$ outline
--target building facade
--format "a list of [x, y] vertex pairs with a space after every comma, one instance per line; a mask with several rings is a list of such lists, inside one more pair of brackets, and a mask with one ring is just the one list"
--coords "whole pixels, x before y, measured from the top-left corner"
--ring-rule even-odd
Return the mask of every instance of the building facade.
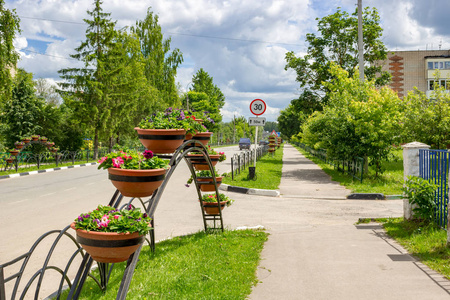
[[387, 56], [387, 60], [383, 62], [383, 71], [387, 71], [391, 74], [392, 78], [390, 86], [393, 90], [397, 92], [401, 99], [416, 87], [421, 91], [425, 92], [429, 96], [434, 87], [435, 79], [435, 72], [439, 70], [439, 83], [450, 91], [450, 50], [418, 50], [416, 51], [390, 51]]

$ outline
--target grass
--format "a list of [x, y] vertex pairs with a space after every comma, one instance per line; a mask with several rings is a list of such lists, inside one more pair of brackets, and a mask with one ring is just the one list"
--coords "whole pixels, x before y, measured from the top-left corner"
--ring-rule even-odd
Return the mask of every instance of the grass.
[[[174, 238], [157, 243], [155, 253], [151, 252], [148, 246], [144, 247], [140, 254], [139, 260], [127, 295], [127, 299], [245, 299], [251, 292], [252, 286], [257, 284], [256, 269], [260, 260], [260, 253], [267, 238], [267, 233], [260, 230], [243, 230], [239, 231], [227, 231], [215, 234], [208, 234], [201, 232], [192, 235]], [[104, 295], [92, 279], [88, 279], [83, 288], [80, 299], [115, 299], [122, 277], [126, 262], [115, 265], [106, 291]]]
[[335, 170], [333, 166], [325, 163], [319, 159], [311, 155], [300, 148], [296, 147], [301, 153], [318, 165], [329, 175], [332, 177], [332, 180], [339, 182], [354, 193], [382, 193], [386, 195], [402, 195], [403, 177], [403, 170], [402, 149], [396, 149], [392, 152], [388, 162], [383, 162], [384, 173], [375, 178], [375, 171], [371, 168], [369, 168], [369, 175], [365, 174], [362, 183], [359, 180], [355, 179], [351, 176]]
[[[67, 163], [59, 163], [56, 167], [56, 163], [46, 164], [41, 164], [40, 168], [38, 170], [37, 166], [23, 167], [19, 167], [18, 172], [15, 171], [15, 168], [5, 171], [0, 171], [0, 176], [3, 175], [7, 175], [11, 174], [28, 172], [53, 168], [74, 165], [71, 161]], [[80, 164], [82, 164], [96, 162], [96, 160], [92, 160], [88, 162], [84, 161], [75, 162], [75, 165]]]
[[278, 189], [281, 179], [282, 168], [283, 162], [282, 163], [283, 151], [283, 145], [275, 151], [273, 158], [271, 154], [267, 154], [258, 160], [256, 164], [256, 180], [247, 179], [249, 172], [248, 168], [240, 172], [242, 173], [235, 175], [233, 181], [231, 177], [231, 174], [229, 174], [225, 177], [224, 177], [222, 182], [226, 184], [247, 188], [266, 189]]
[[389, 235], [398, 241], [409, 253], [413, 255], [430, 268], [440, 273], [450, 280], [450, 248], [446, 246], [447, 237], [447, 233], [445, 229], [442, 229], [433, 224], [424, 225], [418, 222], [405, 220], [402, 218], [395, 218], [382, 223], [383, 225], [388, 235]]

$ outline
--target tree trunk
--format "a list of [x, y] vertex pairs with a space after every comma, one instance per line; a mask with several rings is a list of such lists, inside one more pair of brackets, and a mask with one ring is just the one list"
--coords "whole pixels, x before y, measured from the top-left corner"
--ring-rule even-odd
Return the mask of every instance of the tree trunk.
[[98, 136], [98, 129], [95, 129], [94, 138], [94, 160], [98, 160], [99, 143]]

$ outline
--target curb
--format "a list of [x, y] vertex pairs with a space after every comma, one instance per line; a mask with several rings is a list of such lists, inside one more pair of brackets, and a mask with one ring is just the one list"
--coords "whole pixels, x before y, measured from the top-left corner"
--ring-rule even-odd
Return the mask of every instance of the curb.
[[51, 172], [55, 171], [68, 169], [81, 167], [86, 166], [95, 165], [98, 163], [94, 162], [92, 163], [87, 163], [79, 165], [75, 165], [60, 167], [55, 167], [57, 168], [39, 170], [27, 172], [11, 174], [9, 175], [4, 175], [0, 176], [0, 180], [3, 179], [18, 177], [23, 176], [38, 174], [42, 173]]
[[272, 190], [256, 189], [233, 186], [222, 183], [219, 187], [220, 190], [239, 193], [253, 195], [267, 196], [274, 197], [278, 197], [280, 196], [280, 192], [276, 190]]

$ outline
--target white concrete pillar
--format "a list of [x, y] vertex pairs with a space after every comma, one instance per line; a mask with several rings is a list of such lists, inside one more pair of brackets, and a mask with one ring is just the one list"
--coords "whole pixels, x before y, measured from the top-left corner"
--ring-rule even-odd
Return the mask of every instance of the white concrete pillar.
[[[402, 146], [403, 150], [403, 155], [404, 177], [404, 181], [406, 181], [408, 176], [419, 176], [419, 149], [428, 149], [431, 147], [423, 143], [417, 142], [412, 142]], [[411, 219], [413, 215], [412, 212], [412, 207], [408, 199], [404, 199], [404, 203], [403, 207], [404, 211], [404, 219]]]

